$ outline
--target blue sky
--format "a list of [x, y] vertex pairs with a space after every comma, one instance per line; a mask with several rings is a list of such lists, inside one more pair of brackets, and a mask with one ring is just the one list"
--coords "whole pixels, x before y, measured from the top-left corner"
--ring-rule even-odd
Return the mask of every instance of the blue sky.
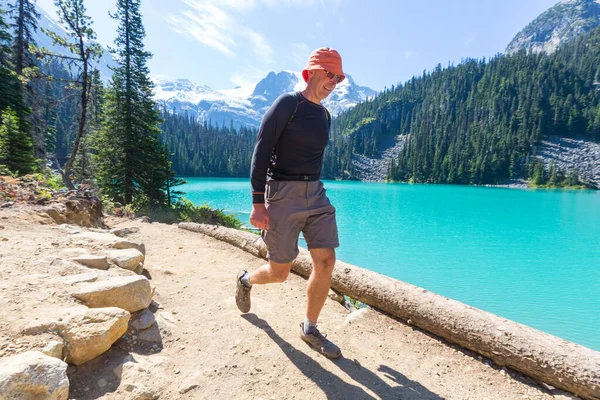
[[[558, 0], [316, 0], [142, 0], [143, 21], [147, 32], [145, 47], [155, 55], [149, 63], [151, 76], [170, 79], [186, 78], [214, 89], [228, 89], [258, 81], [270, 71], [292, 70], [300, 71], [313, 48], [326, 46], [338, 49], [343, 58], [345, 72], [352, 75], [357, 84], [379, 90], [407, 80], [440, 63], [445, 67], [449, 62], [458, 63], [466, 57], [489, 57], [503, 51], [514, 35], [541, 13], [555, 4]], [[116, 23], [108, 17], [108, 11], [114, 11], [116, 1], [86, 0], [85, 4], [101, 43], [111, 45], [115, 37]], [[52, 15], [54, 9], [53, 0], [38, 0], [39, 5]]]

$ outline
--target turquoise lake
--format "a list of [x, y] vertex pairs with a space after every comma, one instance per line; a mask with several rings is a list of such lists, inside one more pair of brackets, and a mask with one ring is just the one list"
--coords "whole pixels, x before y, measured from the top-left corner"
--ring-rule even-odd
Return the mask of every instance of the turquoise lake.
[[[600, 191], [533, 190], [445, 185], [419, 185], [325, 181], [328, 196], [336, 208], [341, 247], [337, 251], [338, 259], [427, 289], [442, 295], [600, 351]], [[249, 179], [205, 178], [185, 178], [189, 183], [179, 188], [187, 193], [185, 197], [197, 204], [205, 204], [235, 214], [247, 225], [251, 206]]]

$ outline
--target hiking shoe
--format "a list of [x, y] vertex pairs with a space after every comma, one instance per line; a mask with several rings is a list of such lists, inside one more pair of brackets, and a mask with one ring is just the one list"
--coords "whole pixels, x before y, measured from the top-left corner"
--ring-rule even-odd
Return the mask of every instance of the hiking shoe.
[[235, 297], [237, 306], [239, 310], [243, 313], [248, 313], [251, 307], [251, 303], [250, 294], [251, 288], [247, 287], [244, 283], [242, 283], [241, 279], [247, 271], [240, 271], [237, 276], [237, 288]]
[[312, 332], [308, 334], [304, 334], [304, 321], [300, 325], [301, 331], [300, 335], [301, 339], [328, 358], [335, 359], [341, 356], [341, 350], [336, 345], [326, 338], [326, 335], [321, 334], [317, 328]]

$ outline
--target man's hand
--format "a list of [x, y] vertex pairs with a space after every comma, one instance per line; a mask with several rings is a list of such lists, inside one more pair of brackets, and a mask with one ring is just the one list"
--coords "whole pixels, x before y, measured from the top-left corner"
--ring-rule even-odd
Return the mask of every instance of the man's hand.
[[257, 203], [252, 205], [252, 210], [250, 216], [250, 221], [252, 225], [259, 229], [264, 230], [269, 230], [269, 218], [266, 207], [264, 204]]

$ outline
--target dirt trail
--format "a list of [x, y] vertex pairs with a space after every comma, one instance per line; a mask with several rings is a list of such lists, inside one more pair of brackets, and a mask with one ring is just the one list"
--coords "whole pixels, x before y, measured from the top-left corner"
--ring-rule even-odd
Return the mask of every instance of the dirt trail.
[[[229, 245], [203, 235], [179, 229], [174, 225], [152, 224], [111, 217], [106, 222], [111, 228], [138, 226], [140, 231], [127, 237], [146, 246], [146, 274], [156, 289], [152, 309], [159, 324], [143, 332], [128, 332], [109, 352], [79, 367], [69, 366], [70, 398], [77, 399], [197, 399], [457, 399], [571, 399], [568, 394], [539, 386], [519, 374], [492, 366], [487, 360], [456, 348], [438, 339], [375, 311], [366, 309], [349, 313], [340, 304], [328, 299], [319, 326], [343, 351], [342, 359], [330, 361], [311, 349], [298, 337], [299, 323], [303, 320], [305, 279], [292, 274], [285, 284], [253, 287], [251, 313], [241, 316], [234, 303], [235, 275], [239, 269], [253, 269], [261, 265], [264, 261]], [[20, 270], [7, 275], [1, 267], [5, 297], [13, 279], [23, 280], [24, 274], [34, 274], [34, 261], [52, 250], [70, 243], [56, 227], [38, 224], [33, 217], [17, 217], [14, 211], [0, 211], [1, 237], [9, 239], [1, 244], [0, 260], [5, 267], [7, 259]], [[0, 334], [18, 341], [17, 327], [37, 313], [30, 306], [37, 299], [32, 295], [0, 311]], [[132, 361], [136, 368], [122, 369], [125, 360]], [[12, 352], [35, 344], [27, 343], [12, 348]], [[134, 388], [147, 388], [144, 394]]]

